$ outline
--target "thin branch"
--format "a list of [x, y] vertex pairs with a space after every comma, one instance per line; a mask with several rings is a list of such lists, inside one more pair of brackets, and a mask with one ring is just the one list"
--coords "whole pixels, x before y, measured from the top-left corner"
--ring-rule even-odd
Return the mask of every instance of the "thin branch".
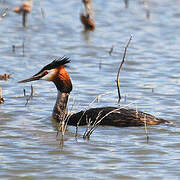
[[59, 134], [60, 131], [61, 133], [61, 137], [60, 144], [63, 149], [64, 143], [64, 136], [67, 129], [68, 122], [73, 113], [71, 115], [71, 113], [67, 115], [66, 115], [62, 118], [61, 119], [59, 114], [59, 116], [60, 122], [58, 126], [56, 137], [56, 139]]
[[125, 47], [123, 56], [122, 61], [118, 70], [116, 82], [117, 84], [118, 94], [119, 100], [118, 98], [118, 103], [120, 103], [121, 97], [120, 92], [119, 79], [120, 75], [120, 71], [125, 60], [127, 49], [129, 45], [131, 40], [132, 40], [132, 35], [131, 35], [129, 40], [126, 46]]
[[32, 99], [34, 91], [32, 84], [31, 87], [31, 92], [30, 96]]
[[91, 122], [91, 116], [89, 119], [86, 115], [86, 119], [87, 127], [85, 133], [84, 131], [83, 139], [86, 139], [87, 136], [86, 135], [89, 130], [91, 127], [92, 120]]
[[83, 136], [84, 139], [88, 138], [89, 140], [90, 138], [90, 136], [94, 130], [97, 126], [99, 121], [98, 120], [100, 116], [103, 111], [103, 110], [99, 112], [96, 118], [96, 119], [92, 125], [91, 117], [90, 119], [89, 117], [89, 122], [87, 124], [87, 128]]
[[147, 143], [149, 142], [149, 137], [147, 129], [147, 120], [146, 115], [145, 113], [144, 120], [144, 125], [146, 137]]

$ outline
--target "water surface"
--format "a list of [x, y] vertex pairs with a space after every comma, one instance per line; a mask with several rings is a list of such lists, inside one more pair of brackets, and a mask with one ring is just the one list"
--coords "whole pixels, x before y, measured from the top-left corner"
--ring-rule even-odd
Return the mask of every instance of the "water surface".
[[[179, 9], [180, 1], [161, 0], [157, 1], [153, 0], [149, 1], [150, 19], [146, 19], [146, 11], [142, 1], [129, 1], [129, 8], [125, 8], [124, 1], [115, 0], [111, 1], [93, 1], [95, 13], [96, 27], [95, 32], [85, 33], [79, 19], [79, 15], [83, 8], [81, 1], [63, 1], [52, 0], [50, 1], [34, 1], [32, 12], [28, 17], [27, 28], [22, 28], [21, 17], [10, 10], [21, 2], [19, 1], [5, 1], [5, 4], [1, 2], [1, 7], [9, 7], [7, 15], [0, 23], [1, 27], [0, 50], [1, 56], [0, 60], [1, 74], [10, 72], [12, 78], [7, 81], [0, 81], [0, 86], [3, 90], [4, 104], [0, 106], [0, 159], [1, 163], [0, 174], [0, 179], [98, 179], [179, 179], [180, 127], [179, 118], [180, 96], [179, 85], [180, 71], [179, 64], [180, 50], [180, 13]], [[128, 49], [126, 61], [121, 72], [120, 80], [122, 96], [121, 104], [144, 111], [173, 122], [175, 126], [149, 126], [148, 130], [150, 139], [147, 145], [144, 127], [117, 128], [113, 127], [100, 127], [96, 129], [89, 141], [83, 140], [82, 136], [86, 128], [79, 128], [78, 139], [75, 139], [75, 127], [69, 127], [65, 137], [64, 147], [60, 147], [60, 137], [56, 137], [56, 128], [52, 122], [51, 115], [56, 96], [56, 89], [52, 83], [44, 82], [36, 82], [18, 85], [17, 81], [28, 77], [36, 73], [45, 65], [54, 59], [65, 55], [69, 56], [72, 60], [67, 69], [72, 79], [73, 85], [69, 106], [71, 107], [75, 96], [75, 111], [85, 109], [88, 105], [98, 94], [113, 92], [101, 98], [99, 103], [94, 103], [92, 107], [117, 105], [117, 94], [115, 81], [118, 68], [122, 58], [124, 48], [132, 33], [133, 39]], [[26, 88], [26, 94], [30, 93], [30, 84], [34, 86], [34, 98], [25, 106], [26, 100], [23, 96], [23, 89]], [[24, 43], [24, 53], [22, 48], [18, 48], [12, 53], [12, 45], [20, 46]], [[114, 46], [112, 56], [108, 53], [113, 44]], [[45, 13], [45, 18], [41, 16], [41, 6]]]

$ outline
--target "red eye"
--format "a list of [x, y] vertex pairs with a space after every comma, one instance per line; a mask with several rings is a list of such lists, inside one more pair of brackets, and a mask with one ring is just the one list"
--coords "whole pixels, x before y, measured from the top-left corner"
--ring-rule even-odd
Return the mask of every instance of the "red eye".
[[46, 71], [45, 70], [44, 75], [47, 75], [49, 73]]

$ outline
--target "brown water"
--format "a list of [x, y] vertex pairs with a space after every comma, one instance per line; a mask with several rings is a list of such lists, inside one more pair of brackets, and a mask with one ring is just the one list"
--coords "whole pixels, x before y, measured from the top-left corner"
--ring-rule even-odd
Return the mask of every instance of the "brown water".
[[[27, 28], [22, 28], [21, 17], [11, 11], [20, 1], [8, 1], [1, 1], [1, 7], [9, 7], [7, 15], [0, 23], [1, 36], [0, 41], [0, 74], [11, 73], [13, 77], [7, 81], [0, 81], [0, 86], [3, 90], [4, 104], [0, 106], [0, 179], [104, 179], [174, 179], [179, 179], [180, 175], [180, 142], [180, 114], [179, 110], [180, 104], [180, 89], [179, 85], [180, 73], [179, 63], [180, 51], [180, 0], [149, 0], [150, 18], [146, 19], [146, 12], [142, 1], [134, 0], [129, 2], [129, 8], [125, 8], [124, 0], [102, 1], [93, 1], [96, 23], [96, 31], [85, 34], [79, 19], [79, 15], [83, 8], [81, 1], [67, 1], [61, 0], [41, 1], [41, 6], [45, 13], [45, 18], [41, 16], [40, 1], [34, 1], [33, 11], [28, 17]], [[79, 128], [78, 139], [75, 139], [75, 127], [69, 127], [65, 137], [64, 148], [59, 145], [60, 137], [56, 138], [56, 129], [51, 119], [51, 113], [56, 97], [56, 89], [52, 83], [42, 82], [33, 82], [34, 92], [34, 98], [25, 106], [26, 100], [23, 95], [23, 88], [29, 94], [31, 82], [23, 85], [16, 82], [32, 75], [55, 58], [66, 55], [73, 60], [67, 69], [72, 79], [74, 88], [72, 92], [69, 107], [73, 104], [74, 96], [76, 111], [83, 109], [99, 94], [109, 92], [113, 93], [100, 98], [100, 103], [94, 103], [93, 107], [117, 105], [117, 95], [115, 82], [117, 71], [123, 55], [124, 47], [132, 33], [133, 39], [128, 49], [126, 61], [121, 72], [121, 79], [122, 105], [133, 103], [129, 106], [172, 121], [175, 126], [152, 126], [148, 128], [150, 140], [147, 145], [144, 127], [119, 128], [111, 127], [98, 127], [91, 137], [90, 141], [83, 140], [82, 136], [86, 128]], [[12, 53], [12, 45], [20, 46], [24, 43], [24, 52], [22, 48], [18, 48]], [[113, 45], [115, 46], [111, 57], [108, 52]]]

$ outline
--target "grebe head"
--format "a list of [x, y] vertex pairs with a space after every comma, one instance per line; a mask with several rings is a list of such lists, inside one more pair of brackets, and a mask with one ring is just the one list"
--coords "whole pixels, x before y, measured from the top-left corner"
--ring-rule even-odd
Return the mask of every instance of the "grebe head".
[[27, 79], [26, 79], [19, 81], [19, 83], [23, 83], [33, 81], [40, 80], [53, 81], [59, 91], [63, 93], [70, 93], [72, 90], [72, 85], [71, 80], [66, 70], [65, 69], [65, 64], [69, 63], [70, 62], [69, 58], [65, 57], [62, 57], [53, 61], [49, 64], [42, 68], [38, 73]]

